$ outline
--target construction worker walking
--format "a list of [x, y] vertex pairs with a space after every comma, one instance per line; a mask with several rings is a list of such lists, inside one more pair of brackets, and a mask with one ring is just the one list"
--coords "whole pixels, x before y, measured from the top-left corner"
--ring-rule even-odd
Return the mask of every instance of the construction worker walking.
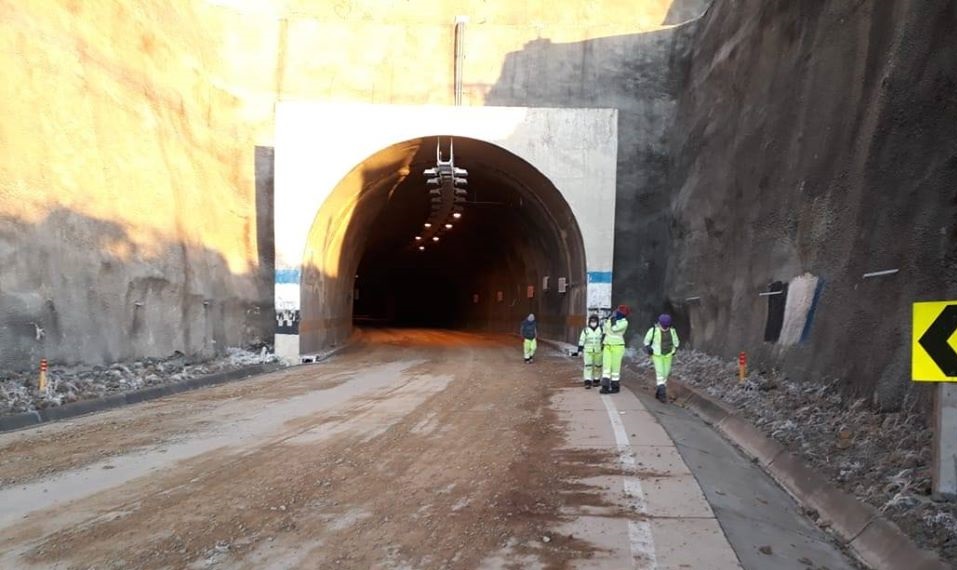
[[605, 322], [603, 329], [603, 347], [602, 364], [603, 368], [600, 393], [604, 394], [611, 393], [616, 393], [620, 391], [620, 371], [625, 348], [624, 335], [628, 326], [627, 315], [631, 312], [627, 305], [620, 305]]
[[592, 388], [593, 384], [597, 385], [600, 382], [602, 362], [602, 331], [599, 325], [599, 320], [598, 316], [593, 314], [588, 318], [588, 324], [582, 331], [579, 339], [578, 348], [578, 352], [583, 355], [584, 368], [583, 372], [584, 384], [586, 389]]
[[534, 314], [529, 314], [526, 319], [522, 322], [520, 329], [523, 340], [524, 362], [527, 364], [531, 363], [537, 349], [537, 324]]
[[657, 323], [650, 328], [644, 337], [644, 343], [647, 354], [651, 356], [656, 374], [656, 398], [662, 402], [667, 402], [666, 384], [671, 370], [673, 357], [679, 345], [679, 339], [676, 331], [672, 326], [672, 317], [667, 314], [663, 314], [658, 317]]

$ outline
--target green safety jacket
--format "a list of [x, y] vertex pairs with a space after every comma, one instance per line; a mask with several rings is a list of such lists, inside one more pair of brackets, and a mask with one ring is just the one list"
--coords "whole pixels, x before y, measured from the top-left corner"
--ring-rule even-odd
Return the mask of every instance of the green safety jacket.
[[604, 324], [604, 345], [609, 346], [625, 346], [624, 334], [628, 326], [628, 321], [624, 318], [619, 319], [612, 325], [612, 319], [608, 318]]
[[584, 347], [584, 350], [588, 352], [597, 352], [601, 350], [602, 346], [602, 329], [599, 327], [593, 328], [586, 326], [580, 336], [578, 345]]
[[671, 342], [672, 346], [670, 351], [666, 354], [662, 354], [662, 334], [664, 331], [656, 324], [648, 330], [645, 336], [644, 343], [645, 346], [651, 345], [655, 355], [673, 355], [676, 351], [679, 345], [679, 339], [676, 331], [674, 327], [669, 328]]

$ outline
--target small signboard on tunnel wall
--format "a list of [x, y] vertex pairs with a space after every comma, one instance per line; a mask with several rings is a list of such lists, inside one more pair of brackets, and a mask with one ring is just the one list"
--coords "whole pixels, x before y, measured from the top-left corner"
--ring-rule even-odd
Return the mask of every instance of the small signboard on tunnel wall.
[[497, 291], [496, 297], [498, 302], [502, 302], [504, 297], [503, 292], [504, 291]]
[[479, 294], [475, 293], [472, 298], [474, 304], [478, 304], [479, 302]]
[[559, 294], [560, 293], [566, 293], [567, 289], [567, 280], [565, 277], [562, 277], [558, 278], [558, 283], [557, 285]]
[[527, 288], [527, 298], [531, 299], [532, 298], [534, 297], [534, 293], [535, 289], [533, 285], [529, 285]]

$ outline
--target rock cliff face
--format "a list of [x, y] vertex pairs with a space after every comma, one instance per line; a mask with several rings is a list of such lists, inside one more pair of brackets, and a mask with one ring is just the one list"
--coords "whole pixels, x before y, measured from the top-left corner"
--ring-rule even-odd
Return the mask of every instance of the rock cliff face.
[[136, 357], [170, 355], [174, 350], [204, 354], [265, 337], [272, 320], [271, 279], [260, 276], [253, 164], [254, 143], [247, 126], [238, 121], [243, 102], [215, 84], [222, 48], [208, 32], [199, 14], [180, 2], [104, 3], [36, 1], [0, 3], [0, 65], [5, 71], [0, 93], [4, 118], [0, 122], [0, 325], [0, 368], [34, 367], [41, 356], [59, 361], [99, 363]]
[[[872, 395], [880, 406], [898, 407], [909, 385], [911, 302], [957, 298], [957, 41], [957, 4], [952, 1], [846, 2], [769, 2], [718, 0], [696, 25], [688, 58], [681, 63], [681, 95], [672, 137], [669, 193], [673, 214], [664, 291], [688, 324], [696, 347], [727, 356], [749, 350], [760, 365], [781, 367], [799, 377], [838, 377], [859, 394]], [[775, 281], [788, 290], [782, 296], [758, 297]], [[864, 273], [899, 268], [897, 274], [864, 279]]]

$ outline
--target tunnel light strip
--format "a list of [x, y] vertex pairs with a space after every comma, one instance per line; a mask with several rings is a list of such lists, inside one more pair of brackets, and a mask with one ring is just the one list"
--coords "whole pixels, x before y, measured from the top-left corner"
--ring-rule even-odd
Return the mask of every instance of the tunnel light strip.
[[[601, 397], [609, 418], [618, 450], [620, 463], [627, 474], [623, 479], [624, 494], [631, 499], [635, 512], [640, 515], [647, 516], [648, 511], [647, 504], [641, 485], [640, 478], [629, 475], [636, 472], [638, 467], [628, 437], [618, 411], [612, 398]], [[633, 560], [644, 562], [642, 569], [654, 570], [658, 568], [651, 526], [647, 520], [637, 520], [628, 518], [629, 544]]]
[[696, 296], [692, 297], [689, 297], [684, 300], [687, 302], [697, 301], [701, 300], [701, 297], [700, 296]]
[[898, 268], [892, 269], [872, 272], [863, 274], [862, 278], [866, 279], [876, 277], [893, 275], [899, 272]]
[[784, 291], [772, 291], [768, 292], [765, 292], [759, 293], [759, 296], [771, 296], [780, 295], [784, 293]]

